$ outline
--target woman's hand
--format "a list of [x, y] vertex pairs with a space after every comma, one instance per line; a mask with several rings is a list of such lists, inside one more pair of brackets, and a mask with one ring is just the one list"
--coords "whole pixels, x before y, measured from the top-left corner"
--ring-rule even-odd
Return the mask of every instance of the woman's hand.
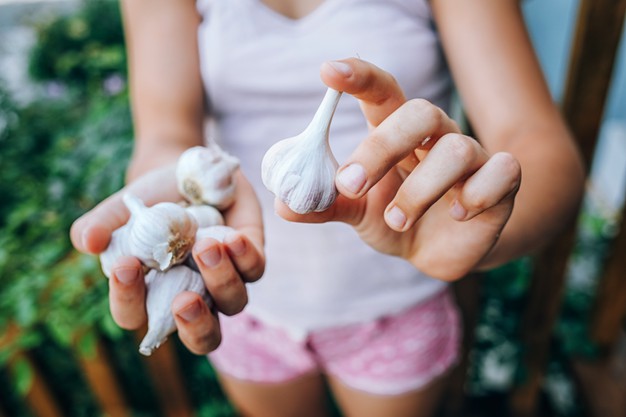
[[328, 86], [351, 94], [360, 100], [363, 112], [371, 128], [370, 133], [337, 172], [336, 184], [340, 194], [334, 204], [326, 212], [297, 215], [281, 204], [277, 203], [277, 212], [287, 220], [305, 222], [343, 221], [352, 225], [364, 241], [379, 251], [405, 258], [426, 274], [445, 280], [458, 279], [474, 269], [493, 248], [510, 216], [521, 179], [520, 163], [509, 153], [490, 154], [473, 138], [463, 135], [454, 121], [440, 109], [425, 100], [406, 100], [400, 88], [391, 75], [368, 63], [353, 58], [339, 62], [327, 63], [322, 67], [322, 79]]
[[[252, 188], [241, 173], [237, 171], [237, 193], [235, 203], [223, 213], [227, 224], [237, 231], [226, 237], [223, 244], [211, 238], [196, 242], [193, 248], [193, 255], [218, 311], [230, 315], [240, 312], [247, 303], [247, 294], [244, 282], [259, 280], [264, 270], [263, 231], [260, 207]], [[127, 222], [129, 214], [122, 200], [122, 194], [128, 191], [139, 197], [149, 206], [162, 201], [178, 201], [182, 199], [176, 188], [175, 177], [175, 164], [149, 171], [75, 221], [71, 229], [71, 238], [76, 249], [86, 253], [97, 254], [105, 250], [113, 231]], [[119, 260], [109, 281], [109, 296], [111, 313], [117, 324], [126, 329], [138, 329], [147, 322], [145, 303], [146, 290], [141, 264], [136, 258], [128, 257]], [[213, 350], [220, 344], [221, 336], [217, 315], [209, 310], [199, 295], [191, 292], [183, 292], [176, 297], [171, 307], [178, 329], [179, 337], [189, 350], [197, 354], [204, 354]]]

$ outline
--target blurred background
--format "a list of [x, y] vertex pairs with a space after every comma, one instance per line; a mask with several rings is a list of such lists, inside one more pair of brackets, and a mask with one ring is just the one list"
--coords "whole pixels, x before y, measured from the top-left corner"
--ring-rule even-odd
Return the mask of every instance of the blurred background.
[[[188, 353], [175, 336], [150, 359], [141, 358], [136, 349], [142, 333], [123, 332], [113, 322], [108, 312], [107, 284], [95, 257], [78, 254], [70, 246], [68, 231], [72, 221], [122, 186], [133, 137], [128, 100], [125, 51], [118, 5], [116, 0], [0, 1], [0, 416], [233, 416], [233, 410], [227, 403], [206, 360]], [[626, 343], [622, 331], [611, 351], [611, 373], [616, 384], [618, 414], [597, 414], [585, 401], [584, 387], [572, 363], [573, 358], [587, 362], [607, 355], [589, 334], [600, 279], [621, 224], [626, 182], [626, 41], [620, 41], [587, 187], [587, 193], [578, 222], [573, 247], [567, 262], [558, 315], [551, 331], [536, 415], [573, 416], [626, 416]], [[508, 414], [508, 393], [529, 378], [524, 359], [527, 351], [522, 330], [534, 265], [533, 259], [527, 257], [485, 275], [480, 280], [479, 302], [463, 390], [473, 415], [503, 416]], [[556, 102], [563, 100], [579, 5], [577, 0], [524, 0], [523, 6], [530, 33]]]

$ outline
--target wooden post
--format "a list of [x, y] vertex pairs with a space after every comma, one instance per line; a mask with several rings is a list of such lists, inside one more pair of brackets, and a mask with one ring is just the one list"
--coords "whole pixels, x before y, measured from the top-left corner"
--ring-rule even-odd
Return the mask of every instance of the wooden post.
[[[18, 352], [8, 360], [8, 368], [11, 372], [18, 362], [26, 363], [29, 367], [32, 374], [30, 384], [27, 391], [24, 396], [25, 403], [35, 416], [40, 417], [63, 417], [61, 410], [48, 385], [36, 365], [27, 353], [23, 352]], [[5, 333], [0, 338], [0, 349], [11, 344], [19, 335], [20, 329], [15, 325], [9, 324]]]
[[110, 360], [110, 356], [102, 341], [99, 338], [95, 343], [93, 355], [85, 355], [79, 348], [75, 347], [75, 355], [79, 363], [81, 369], [90, 387], [100, 406], [103, 413], [110, 416], [126, 417], [131, 415], [121, 390], [121, 386], [116, 377]]
[[455, 282], [452, 286], [455, 298], [460, 310], [463, 321], [462, 325], [463, 331], [463, 336], [461, 350], [461, 358], [460, 362], [454, 370], [450, 378], [450, 381], [445, 400], [442, 405], [442, 415], [451, 417], [464, 415], [466, 407], [466, 389], [468, 371], [470, 364], [470, 353], [474, 342], [476, 326], [478, 322], [479, 305], [480, 301], [481, 274], [477, 273], [468, 276], [459, 281]]
[[[591, 164], [603, 115], [608, 90], [615, 61], [615, 57], [621, 34], [626, 10], [626, 0], [581, 0], [575, 38], [571, 57], [564, 101], [562, 106], [564, 115], [582, 151], [587, 169]], [[565, 271], [574, 242], [575, 232], [573, 226], [535, 259], [537, 267], [534, 273], [529, 297], [530, 301], [525, 313], [524, 326], [522, 337], [526, 353], [524, 359], [527, 377], [524, 383], [512, 390], [510, 401], [512, 414], [520, 416], [535, 415], [546, 362], [549, 356], [549, 348], [552, 330], [560, 309], [561, 297]]]
[[562, 106], [564, 115], [582, 151], [587, 168], [591, 164], [604, 111], [624, 22], [626, 7], [626, 0], [581, 0], [576, 31], [570, 61], [564, 99]]
[[[190, 417], [194, 416], [193, 408], [188, 394], [185, 388], [185, 383], [177, 359], [177, 355], [172, 340], [169, 340], [161, 346], [149, 357], [145, 359], [150, 376], [155, 387], [157, 398], [160, 404], [163, 415], [167, 417]], [[138, 332], [139, 338], [143, 337], [144, 332]], [[173, 334], [170, 339], [177, 337]]]
[[512, 390], [510, 399], [511, 415], [516, 416], [535, 416], [539, 393], [543, 382], [544, 371], [548, 359], [553, 327], [560, 310], [566, 264], [573, 245], [575, 233], [572, 226], [553, 244], [535, 258], [535, 266], [528, 296], [528, 302], [524, 314], [521, 337], [525, 352], [523, 360], [526, 371], [526, 378], [523, 383]]
[[607, 354], [613, 348], [619, 337], [622, 325], [626, 322], [626, 204], [622, 212], [620, 231], [613, 242], [611, 251], [605, 264], [605, 268], [599, 283], [591, 327], [591, 337]]
[[39, 371], [35, 364], [27, 354], [21, 353], [16, 356], [14, 360], [25, 360], [31, 368], [33, 373], [33, 377], [31, 385], [25, 396], [27, 405], [33, 413], [38, 417], [63, 417], [63, 414], [47, 383]]

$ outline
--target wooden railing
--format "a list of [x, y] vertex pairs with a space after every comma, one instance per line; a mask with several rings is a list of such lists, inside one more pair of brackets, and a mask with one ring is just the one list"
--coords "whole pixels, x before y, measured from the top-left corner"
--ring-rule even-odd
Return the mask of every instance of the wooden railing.
[[[579, 15], [563, 108], [563, 112], [583, 152], [587, 166], [591, 163], [601, 123], [626, 9], [626, 0], [581, 0]], [[516, 416], [531, 416], [536, 415], [554, 325], [559, 312], [564, 284], [565, 269], [574, 243], [575, 224], [544, 251], [535, 257], [536, 265], [524, 318], [522, 337], [526, 353], [524, 359], [527, 376], [523, 383], [513, 388], [510, 393], [510, 414]], [[614, 243], [601, 278], [591, 326], [593, 340], [605, 351], [605, 357], [609, 357], [619, 336], [623, 332], [626, 313], [626, 231], [622, 220], [621, 229]], [[72, 350], [78, 366], [103, 415], [126, 417], [132, 413], [118, 376], [112, 366], [106, 344], [98, 340], [92, 353], [87, 356], [77, 348]], [[143, 362], [154, 387], [161, 415], [168, 417], [187, 417], [195, 414], [178, 361], [178, 356], [172, 343], [167, 343]], [[31, 371], [31, 381], [23, 397], [28, 409], [35, 417], [61, 417], [63, 408], [29, 351], [16, 353], [9, 362], [9, 368], [26, 363]], [[471, 349], [473, 328], [478, 307], [479, 277], [470, 277], [455, 286], [465, 315], [466, 334], [465, 347], [467, 353]], [[458, 369], [448, 400], [448, 415], [464, 415], [466, 354], [464, 362]], [[596, 368], [588, 364], [576, 366], [581, 387], [587, 392], [586, 398], [596, 398], [598, 394], [590, 394], [595, 384], [588, 384], [587, 379], [596, 378], [607, 363], [601, 360]], [[0, 348], [18, 334], [19, 329], [13, 328], [0, 340]], [[2, 394], [0, 394], [0, 417], [6, 416]], [[589, 407], [593, 415], [594, 407], [592, 403]], [[607, 413], [594, 415], [613, 416]], [[621, 218], [626, 219], [626, 210]]]
[[[581, 0], [562, 107], [562, 111], [581, 149], [587, 170], [590, 168], [597, 142], [623, 27], [626, 9], [626, 0]], [[509, 413], [514, 416], [536, 416], [555, 323], [559, 314], [564, 287], [566, 269], [576, 237], [576, 223], [572, 225], [548, 247], [534, 257], [535, 268], [528, 297], [521, 337], [525, 354], [523, 359], [526, 376], [523, 382], [512, 389], [509, 398]], [[624, 328], [626, 315], [626, 207], [621, 217], [620, 230], [613, 244], [601, 278], [590, 328], [593, 341], [603, 348], [605, 357], [609, 356]], [[469, 277], [469, 282], [463, 282], [457, 285], [458, 298], [467, 319], [469, 330], [475, 322], [480, 280], [476, 277]], [[464, 415], [464, 385], [466, 360], [457, 372], [448, 404], [448, 415]], [[593, 416], [614, 417], [626, 416], [626, 409], [621, 409], [618, 414], [606, 414], [606, 406], [601, 413], [593, 403], [586, 406]], [[578, 378], [598, 378], [598, 369], [578, 374]], [[580, 389], [588, 391], [593, 388], [593, 383], [580, 382]], [[467, 335], [465, 342], [466, 353], [471, 349], [472, 335]], [[605, 361], [599, 358], [597, 366], [608, 372]], [[626, 387], [615, 388], [626, 399]], [[583, 369], [574, 362], [575, 371]], [[595, 399], [596, 395], [584, 395], [589, 399]]]

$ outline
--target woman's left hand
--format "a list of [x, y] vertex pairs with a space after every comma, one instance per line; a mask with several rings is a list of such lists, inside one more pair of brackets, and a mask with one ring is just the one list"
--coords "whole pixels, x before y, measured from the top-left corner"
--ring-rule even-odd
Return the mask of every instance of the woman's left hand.
[[521, 168], [517, 160], [509, 153], [490, 154], [474, 139], [462, 134], [456, 123], [438, 107], [422, 99], [406, 100], [400, 87], [391, 75], [369, 63], [354, 58], [323, 64], [322, 79], [328, 86], [353, 95], [360, 100], [363, 112], [371, 128], [370, 133], [340, 168], [336, 177], [336, 184], [340, 194], [334, 204], [325, 212], [297, 215], [281, 203], [277, 203], [277, 213], [289, 221], [312, 222], [342, 221], [352, 225], [363, 240], [376, 250], [405, 258], [425, 274], [444, 280], [458, 279], [477, 267], [495, 245], [512, 212], [514, 200], [521, 182]]

